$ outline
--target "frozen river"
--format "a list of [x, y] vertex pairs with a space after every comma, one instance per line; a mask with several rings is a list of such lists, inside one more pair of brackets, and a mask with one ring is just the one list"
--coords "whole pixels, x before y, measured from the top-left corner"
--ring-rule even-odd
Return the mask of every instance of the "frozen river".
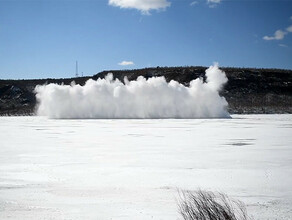
[[178, 189], [194, 190], [199, 189], [225, 192], [231, 197], [245, 202], [249, 213], [256, 219], [292, 219], [292, 115], [232, 115], [233, 119], [156, 120], [53, 120], [42, 117], [0, 117], [0, 220], [37, 220], [66, 220], [141, 219], [158, 219], [173, 220], [180, 219], [177, 209], [176, 199]]

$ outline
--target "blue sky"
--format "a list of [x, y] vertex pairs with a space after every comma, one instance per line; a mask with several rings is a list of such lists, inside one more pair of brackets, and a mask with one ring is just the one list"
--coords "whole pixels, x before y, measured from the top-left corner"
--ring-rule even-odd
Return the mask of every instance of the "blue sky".
[[193, 65], [208, 66], [215, 62], [219, 62], [220, 66], [274, 68], [292, 69], [292, 1], [284, 0], [259, 0], [164, 0], [33, 0], [0, 0], [0, 78], [6, 79], [71, 77], [75, 75], [75, 61], [78, 60], [80, 74], [92, 75], [103, 70], [143, 68], [153, 66], [176, 66]]

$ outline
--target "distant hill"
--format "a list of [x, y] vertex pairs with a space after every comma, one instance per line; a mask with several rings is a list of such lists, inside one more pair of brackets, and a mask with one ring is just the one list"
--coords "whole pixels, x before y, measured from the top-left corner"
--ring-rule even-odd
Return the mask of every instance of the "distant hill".
[[[264, 113], [292, 113], [292, 70], [270, 69], [240, 68], [219, 68], [225, 71], [228, 81], [221, 95], [225, 97], [229, 104], [229, 113], [243, 113], [248, 114], [255, 113], [259, 114]], [[122, 82], [125, 76], [130, 80], [135, 80], [139, 75], [148, 78], [155, 76], [164, 76], [167, 81], [174, 80], [188, 86], [190, 81], [199, 77], [205, 78], [205, 73], [206, 67], [157, 67], [155, 68], [149, 68], [130, 70], [111, 70], [101, 72], [91, 77], [84, 77], [61, 79], [47, 79], [25, 80], [0, 80], [0, 115], [25, 115], [33, 114], [36, 104], [36, 100], [33, 91], [36, 85], [49, 83], [66, 84], [70, 84], [73, 80], [78, 84], [83, 85], [89, 79], [104, 78], [109, 72], [113, 73], [114, 78], [119, 78]]]

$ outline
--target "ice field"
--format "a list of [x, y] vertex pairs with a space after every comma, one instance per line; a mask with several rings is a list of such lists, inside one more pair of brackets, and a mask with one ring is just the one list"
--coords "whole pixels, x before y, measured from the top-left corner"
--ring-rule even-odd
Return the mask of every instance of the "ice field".
[[234, 198], [245, 202], [249, 214], [256, 219], [292, 219], [292, 115], [232, 115], [232, 119], [197, 119], [97, 120], [56, 120], [43, 117], [0, 117], [0, 220], [35, 220], [48, 219], [69, 220], [131, 219], [159, 219], [172, 220], [181, 219], [177, 207], [178, 190], [195, 190], [199, 189], [223, 192]]

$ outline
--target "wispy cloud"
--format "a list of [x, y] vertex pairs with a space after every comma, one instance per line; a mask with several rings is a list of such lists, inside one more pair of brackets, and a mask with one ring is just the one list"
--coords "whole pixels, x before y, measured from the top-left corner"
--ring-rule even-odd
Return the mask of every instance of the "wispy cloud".
[[[278, 29], [280, 30], [275, 31], [274, 35], [272, 36], [264, 36], [263, 39], [268, 41], [273, 40], [283, 40], [285, 36], [286, 35], [292, 32], [292, 25], [291, 25], [285, 29], [285, 31]], [[290, 18], [292, 21], [292, 16]]]
[[264, 36], [263, 39], [266, 40], [280, 40], [284, 39], [284, 36], [288, 33], [281, 30], [277, 30], [274, 34], [273, 36]]
[[123, 66], [134, 65], [134, 62], [132, 61], [123, 61], [117, 64]]
[[190, 6], [193, 6], [198, 4], [198, 1], [194, 1], [190, 3]]
[[158, 10], [165, 9], [171, 5], [171, 3], [167, 0], [109, 0], [108, 3], [109, 5], [122, 8], [131, 9], [136, 9], [140, 11], [141, 11], [142, 14], [146, 14], [149, 15], [151, 10]]
[[292, 32], [292, 25], [288, 27], [285, 29], [289, 32]]
[[222, 1], [220, 0], [207, 0], [208, 3], [220, 3]]
[[208, 4], [210, 8], [214, 8], [223, 0], [207, 0], [207, 4]]
[[283, 44], [279, 44], [280, 47], [289, 47], [287, 45]]

